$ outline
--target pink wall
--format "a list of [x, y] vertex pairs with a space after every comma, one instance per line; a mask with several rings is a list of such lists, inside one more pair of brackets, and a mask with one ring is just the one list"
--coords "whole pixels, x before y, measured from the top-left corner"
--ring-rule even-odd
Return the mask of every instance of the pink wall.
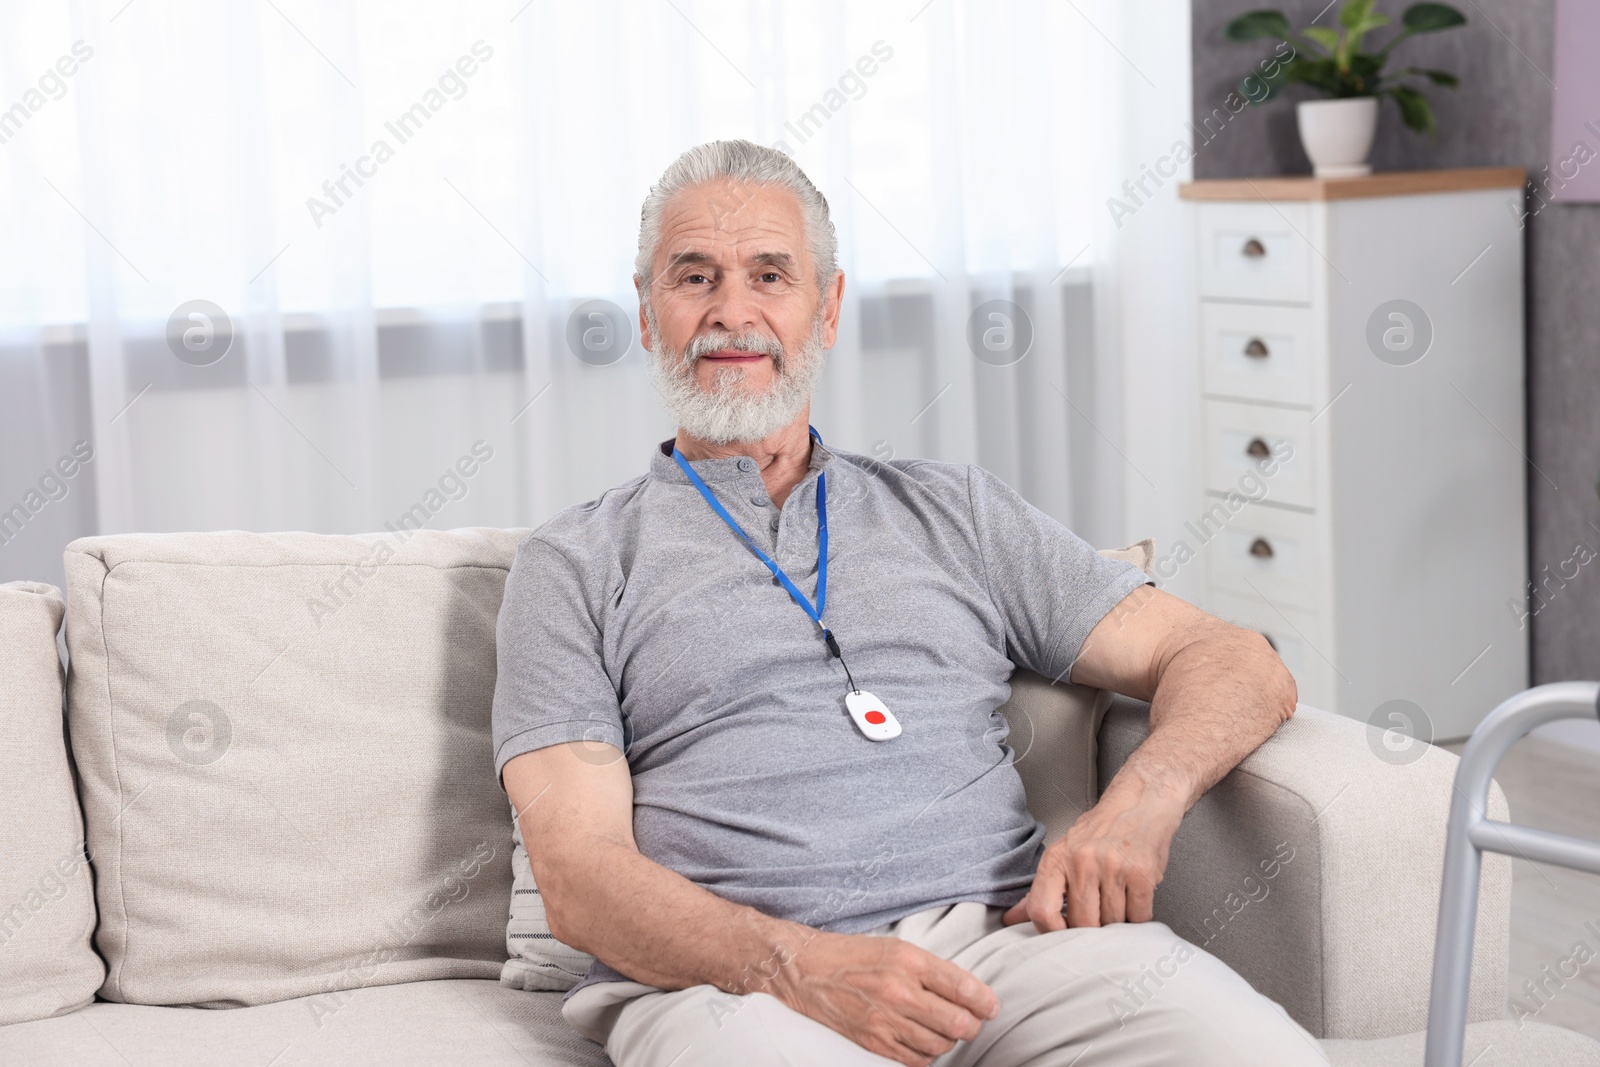
[[[1549, 182], [1556, 201], [1581, 202], [1600, 202], [1600, 63], [1595, 60], [1600, 48], [1600, 4], [1593, 0], [1556, 0], [1553, 81]], [[1535, 183], [1542, 184], [1540, 175], [1534, 175]]]

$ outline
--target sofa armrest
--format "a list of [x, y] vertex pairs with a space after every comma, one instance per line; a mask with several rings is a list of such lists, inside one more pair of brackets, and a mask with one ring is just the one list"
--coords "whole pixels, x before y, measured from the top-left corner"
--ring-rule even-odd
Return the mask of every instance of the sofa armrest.
[[[1362, 723], [1300, 704], [1295, 715], [1191, 808], [1174, 839], [1165, 876], [1155, 896], [1155, 919], [1220, 958], [1319, 1038], [1373, 1038], [1415, 1032], [1426, 1026], [1446, 827], [1458, 757], [1430, 745], [1399, 756], [1384, 747], [1382, 733]], [[1508, 858], [1490, 853], [1484, 858], [1468, 1021], [1505, 1017], [1511, 872]], [[1148, 733], [1148, 703], [1116, 697], [1099, 731], [1099, 780], [1102, 789]], [[1490, 817], [1506, 819], [1506, 799], [1496, 784], [1491, 791]]]

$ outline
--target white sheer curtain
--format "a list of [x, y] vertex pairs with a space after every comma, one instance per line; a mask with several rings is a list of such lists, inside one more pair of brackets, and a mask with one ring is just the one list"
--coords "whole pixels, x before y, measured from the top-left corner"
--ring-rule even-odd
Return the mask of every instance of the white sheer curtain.
[[[1115, 261], [1103, 200], [1122, 175], [1115, 127], [1129, 75], [1121, 12], [1110, 0], [971, 2], [516, 0], [451, 5], [299, 0], [110, 0], [63, 5], [38, 1], [0, 7], [0, 142], [0, 506], [25, 510], [0, 526], [0, 576], [57, 579], [63, 542], [82, 533], [198, 529], [370, 531], [421, 507], [432, 527], [532, 525], [644, 470], [649, 446], [673, 429], [644, 376], [631, 277], [640, 200], [681, 149], [717, 137], [745, 137], [789, 151], [830, 199], [847, 279], [843, 326], [814, 403], [814, 422], [831, 443], [873, 455], [981, 462], [1087, 538], [1103, 543], [1123, 536], [1120, 394], [1107, 310]], [[567, 338], [574, 309], [596, 299], [622, 308], [633, 342], [617, 359], [576, 356]], [[80, 438], [95, 451], [61, 493], [28, 494]], [[1009, 328], [1032, 335], [1026, 356], [974, 352], [971, 337]], [[985, 301], [1011, 301], [1023, 314], [991, 319]], [[447, 476], [477, 446], [473, 475]], [[1187, 36], [1187, 24], [1140, 31]]]

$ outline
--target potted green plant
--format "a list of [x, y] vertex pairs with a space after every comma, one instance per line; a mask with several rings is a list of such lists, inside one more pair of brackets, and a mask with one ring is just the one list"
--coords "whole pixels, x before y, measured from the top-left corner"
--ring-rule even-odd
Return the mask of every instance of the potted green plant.
[[1393, 98], [1407, 127], [1420, 133], [1432, 133], [1436, 124], [1430, 100], [1410, 81], [1419, 77], [1440, 86], [1455, 88], [1460, 80], [1448, 71], [1409, 67], [1388, 74], [1384, 70], [1393, 49], [1408, 37], [1458, 27], [1467, 21], [1460, 11], [1445, 3], [1414, 3], [1401, 14], [1401, 29], [1375, 52], [1362, 49], [1364, 36], [1390, 23], [1389, 17], [1374, 10], [1376, 0], [1345, 0], [1338, 15], [1339, 28], [1312, 26], [1295, 33], [1284, 14], [1275, 10], [1254, 10], [1229, 22], [1224, 34], [1236, 43], [1271, 38], [1288, 43], [1294, 54], [1273, 66], [1270, 74], [1254, 74], [1241, 81], [1240, 92], [1256, 105], [1273, 99], [1287, 84], [1303, 84], [1326, 95], [1330, 99], [1302, 101], [1296, 107], [1301, 141], [1318, 177], [1358, 176], [1371, 173], [1367, 161], [1375, 131], [1380, 97]]

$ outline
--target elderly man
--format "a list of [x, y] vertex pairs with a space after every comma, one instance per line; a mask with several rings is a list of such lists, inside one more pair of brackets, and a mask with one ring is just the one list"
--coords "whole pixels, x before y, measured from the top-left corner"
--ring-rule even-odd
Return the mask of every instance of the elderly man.
[[[652, 376], [680, 426], [649, 458], [649, 472], [549, 521], [518, 546], [499, 621], [494, 724], [497, 772], [517, 811], [554, 937], [598, 959], [562, 1011], [622, 1067], [794, 1064], [859, 1065], [1326, 1064], [1307, 1033], [1217, 959], [1152, 920], [1152, 903], [1178, 823], [1196, 800], [1294, 712], [1295, 684], [1266, 642], [1154, 589], [1134, 566], [1105, 559], [980, 467], [915, 460], [879, 461], [825, 446], [809, 425], [810, 392], [837, 332], [844, 281], [825, 200], [788, 156], [743, 140], [694, 147], [672, 164], [644, 202], [635, 279]], [[1048, 849], [1027, 807], [998, 711], [1015, 667], [1152, 700], [1152, 730], [1090, 811]]]

